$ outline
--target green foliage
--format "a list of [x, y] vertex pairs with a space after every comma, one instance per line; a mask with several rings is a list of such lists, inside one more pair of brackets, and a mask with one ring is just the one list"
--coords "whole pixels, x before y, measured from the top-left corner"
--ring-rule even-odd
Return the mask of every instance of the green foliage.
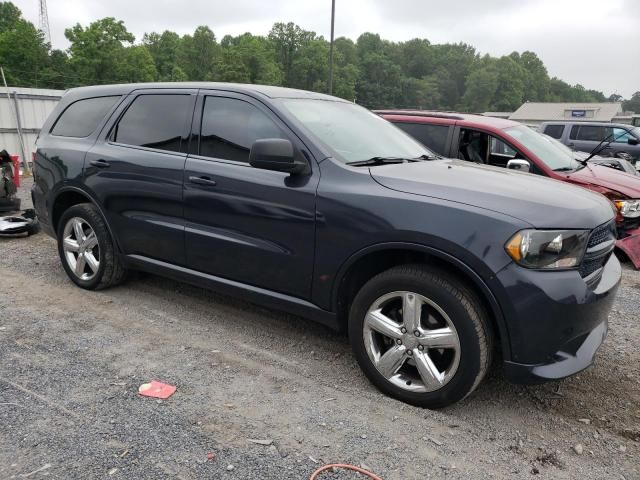
[[630, 111], [636, 113], [640, 113], [640, 91], [636, 91], [628, 101], [623, 102], [623, 107], [625, 111]]
[[[236, 36], [226, 36], [219, 42], [210, 27], [199, 25], [192, 34], [181, 36], [171, 31], [146, 33], [138, 44], [122, 22], [110, 17], [98, 20], [85, 27], [78, 24], [64, 31], [70, 45], [66, 52], [51, 49], [33, 24], [24, 20], [20, 11], [14, 4], [0, 0], [0, 64], [4, 67], [8, 82], [13, 85], [49, 87], [62, 89], [80, 85], [126, 82], [171, 81], [221, 81], [279, 85], [323, 92], [327, 91], [329, 70], [329, 44], [326, 39], [293, 23], [275, 23], [267, 36], [258, 36], [247, 33]], [[370, 107], [394, 107], [436, 109], [458, 109], [479, 112], [491, 110], [513, 111], [526, 101], [587, 102], [608, 100], [602, 92], [586, 89], [580, 85], [572, 86], [557, 78], [550, 78], [543, 62], [533, 51], [515, 52], [503, 57], [480, 56], [474, 47], [463, 43], [434, 45], [427, 40], [418, 38], [403, 42], [391, 42], [367, 31], [354, 42], [346, 38], [335, 39], [333, 94]], [[625, 109], [640, 112], [640, 91], [625, 103]], [[622, 97], [611, 95], [608, 101], [623, 101]]]

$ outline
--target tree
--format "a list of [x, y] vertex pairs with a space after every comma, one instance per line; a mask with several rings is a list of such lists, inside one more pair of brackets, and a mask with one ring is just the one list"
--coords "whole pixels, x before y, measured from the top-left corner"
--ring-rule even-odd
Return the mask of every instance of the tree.
[[288, 86], [292, 84], [294, 63], [299, 55], [299, 51], [303, 45], [310, 41], [315, 39], [315, 33], [310, 31], [305, 31], [290, 21], [289, 23], [275, 23], [268, 35], [268, 39], [274, 47], [276, 57], [284, 76], [284, 85]]
[[493, 109], [493, 100], [498, 89], [499, 81], [499, 76], [496, 70], [488, 66], [474, 71], [468, 76], [466, 83], [466, 90], [462, 100], [462, 109], [468, 111], [481, 113]]
[[630, 111], [636, 113], [640, 113], [640, 91], [638, 91], [633, 94], [631, 98], [623, 103], [623, 109], [626, 111]]
[[219, 78], [224, 81], [278, 85], [282, 83], [282, 73], [275, 59], [275, 53], [270, 42], [266, 38], [246, 33], [237, 37], [226, 36], [221, 43], [222, 53], [221, 61], [218, 67], [219, 71]]
[[4, 69], [7, 82], [11, 85], [17, 85], [30, 87], [45, 86], [42, 76], [43, 71], [49, 67], [48, 46], [45, 42], [42, 33], [37, 30], [33, 24], [23, 19], [20, 10], [11, 3], [7, 2], [0, 2], [0, 63]]
[[154, 32], [144, 35], [142, 43], [147, 49], [153, 59], [157, 73], [157, 79], [161, 81], [175, 81], [181, 78], [186, 79], [187, 77], [183, 70], [178, 66], [178, 55], [180, 47], [180, 38], [177, 33], [169, 31], [165, 31], [161, 34]]
[[198, 26], [192, 36], [188, 35], [183, 36], [179, 44], [178, 59], [178, 65], [190, 80], [205, 81], [215, 80], [216, 76], [216, 67], [219, 63], [220, 47], [217, 42], [214, 33], [206, 26]]
[[119, 81], [132, 83], [139, 82], [153, 82], [157, 77], [157, 71], [152, 56], [144, 45], [134, 45], [123, 49], [116, 62], [114, 72]]
[[86, 29], [79, 24], [65, 30], [65, 35], [71, 44], [68, 50], [71, 57], [71, 64], [80, 81], [84, 84], [110, 83], [125, 80], [118, 77], [119, 59], [124, 53], [125, 45], [130, 46], [136, 38], [128, 32], [122, 21], [118, 21], [112, 16], [92, 22]]

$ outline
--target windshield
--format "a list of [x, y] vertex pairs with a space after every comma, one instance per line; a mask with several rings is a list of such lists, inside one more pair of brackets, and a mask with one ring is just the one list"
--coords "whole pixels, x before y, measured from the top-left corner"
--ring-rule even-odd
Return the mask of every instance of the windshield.
[[638, 139], [640, 139], [640, 127], [635, 127], [630, 130], [630, 132]]
[[552, 139], [525, 126], [509, 127], [504, 131], [509, 135], [520, 143], [534, 154], [544, 163], [550, 168], [555, 171], [566, 171], [578, 169], [582, 165], [574, 159], [574, 152]]
[[364, 108], [352, 103], [312, 99], [282, 99], [281, 104], [317, 138], [330, 150], [336, 159], [345, 163], [358, 162], [377, 157], [387, 157], [413, 159], [423, 156], [435, 157], [436, 155], [421, 144], [387, 121]]

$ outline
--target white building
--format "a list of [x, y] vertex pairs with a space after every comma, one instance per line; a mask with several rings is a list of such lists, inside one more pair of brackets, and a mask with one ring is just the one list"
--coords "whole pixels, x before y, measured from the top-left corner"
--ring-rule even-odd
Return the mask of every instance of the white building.
[[594, 103], [558, 103], [536, 102], [527, 102], [509, 116], [509, 119], [530, 125], [538, 125], [546, 121], [584, 121], [618, 123], [631, 123], [631, 116], [623, 112], [622, 104], [618, 102]]
[[[43, 124], [64, 93], [62, 90], [39, 89], [15, 87], [9, 87], [10, 100], [7, 96], [7, 91], [2, 87], [0, 91], [0, 150], [5, 149], [11, 154], [22, 156], [21, 148], [18, 135], [18, 126], [21, 131], [24, 143], [26, 157], [30, 160], [35, 149], [35, 141]], [[16, 123], [15, 108], [17, 104], [17, 114], [18, 123]]]

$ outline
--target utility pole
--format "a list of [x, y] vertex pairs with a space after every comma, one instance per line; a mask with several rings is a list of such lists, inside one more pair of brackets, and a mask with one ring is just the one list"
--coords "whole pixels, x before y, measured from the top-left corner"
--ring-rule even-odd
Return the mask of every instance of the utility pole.
[[329, 69], [328, 92], [331, 96], [333, 92], [333, 65], [334, 35], [335, 13], [335, 0], [332, 0], [331, 21], [330, 47], [329, 60]]

